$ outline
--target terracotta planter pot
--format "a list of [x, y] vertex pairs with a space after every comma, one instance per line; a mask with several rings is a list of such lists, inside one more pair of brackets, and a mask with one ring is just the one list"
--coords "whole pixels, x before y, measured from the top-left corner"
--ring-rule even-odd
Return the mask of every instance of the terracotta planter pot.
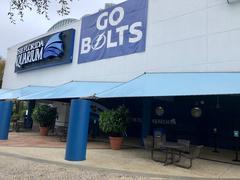
[[111, 148], [114, 150], [119, 150], [120, 149], [123, 142], [123, 137], [109, 137], [110, 141]]
[[40, 131], [40, 136], [48, 136], [48, 132], [49, 128], [47, 127], [39, 127]]

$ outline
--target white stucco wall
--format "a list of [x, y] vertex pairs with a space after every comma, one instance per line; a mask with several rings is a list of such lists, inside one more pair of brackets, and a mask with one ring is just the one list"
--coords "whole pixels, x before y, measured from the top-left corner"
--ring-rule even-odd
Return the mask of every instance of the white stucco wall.
[[16, 58], [17, 47], [21, 47], [22, 43], [8, 49], [8, 55], [3, 82], [3, 88], [17, 88], [29, 85], [58, 85], [72, 80], [97, 81], [127, 81], [144, 72], [220, 72], [225, 71], [229, 72], [236, 71], [240, 72], [240, 0], [230, 0], [234, 2], [229, 5], [226, 0], [149, 0], [147, 36], [146, 52], [137, 54], [124, 56], [81, 64], [77, 64], [78, 57], [79, 41], [81, 25], [81, 21], [75, 23], [63, 29], [76, 28], [74, 55], [72, 64], [63, 65], [20, 73], [14, 73], [14, 65]]

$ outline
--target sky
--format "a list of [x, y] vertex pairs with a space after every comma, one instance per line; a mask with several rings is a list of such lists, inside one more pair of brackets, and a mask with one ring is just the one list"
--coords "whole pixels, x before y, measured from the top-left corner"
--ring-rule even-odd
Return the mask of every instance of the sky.
[[62, 16], [58, 15], [56, 11], [58, 10], [59, 6], [56, 2], [56, 0], [51, 0], [51, 2], [49, 10], [49, 14], [50, 20], [48, 20], [42, 15], [37, 14], [34, 10], [32, 11], [26, 11], [24, 17], [24, 21], [17, 21], [15, 25], [11, 23], [7, 14], [9, 10], [10, 6], [10, 0], [2, 0], [0, 4], [0, 56], [7, 59], [7, 48], [40, 35], [45, 33], [50, 27], [60, 20], [67, 18], [73, 18], [80, 19], [83, 15], [87, 14], [91, 14], [96, 12], [100, 9], [104, 8], [105, 3], [115, 3], [115, 4], [125, 1], [123, 0], [75, 0], [70, 4], [71, 12], [68, 16]]

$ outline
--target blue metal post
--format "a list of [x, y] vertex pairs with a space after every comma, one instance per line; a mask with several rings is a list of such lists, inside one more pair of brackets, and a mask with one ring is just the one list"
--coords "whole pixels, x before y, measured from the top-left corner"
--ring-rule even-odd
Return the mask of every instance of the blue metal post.
[[78, 99], [75, 99], [71, 101], [70, 115], [69, 120], [68, 132], [66, 149], [65, 160], [74, 161], [79, 161], [86, 160], [86, 155], [87, 141], [88, 135], [89, 117], [90, 113], [91, 101]]
[[0, 101], [0, 140], [7, 140], [8, 138], [9, 129], [11, 116], [13, 104], [11, 101]]
[[142, 141], [143, 143], [143, 138], [144, 138], [149, 134], [151, 122], [151, 98], [145, 98], [143, 99], [142, 114]]

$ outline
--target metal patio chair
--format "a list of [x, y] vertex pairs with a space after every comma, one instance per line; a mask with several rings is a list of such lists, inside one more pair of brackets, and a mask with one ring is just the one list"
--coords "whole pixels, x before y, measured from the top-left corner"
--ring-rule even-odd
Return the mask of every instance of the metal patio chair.
[[24, 121], [20, 120], [16, 121], [15, 127], [15, 131], [18, 132], [20, 132], [20, 129], [24, 128]]
[[[174, 156], [179, 156], [174, 158], [179, 159], [173, 163], [175, 164], [175, 165], [183, 168], [190, 169], [192, 166], [192, 161], [197, 158], [199, 157], [201, 150], [204, 147], [202, 145], [198, 146], [191, 146], [190, 149], [189, 153], [180, 152], [180, 153], [181, 154], [177, 155]], [[185, 164], [181, 163], [184, 161], [188, 163], [187, 164], [183, 163]]]
[[152, 150], [153, 146], [153, 136], [146, 136], [144, 139], [143, 137], [144, 147], [147, 151], [148, 150]]
[[153, 145], [151, 151], [151, 156], [152, 160], [159, 162], [163, 162], [162, 163], [166, 161], [167, 150], [161, 146], [162, 144], [166, 143], [166, 134], [161, 132], [162, 131], [155, 131], [153, 134], [153, 143], [152, 143]]
[[188, 153], [189, 153], [190, 149], [190, 141], [185, 139], [179, 139], [176, 141], [180, 144], [184, 146], [183, 152]]

